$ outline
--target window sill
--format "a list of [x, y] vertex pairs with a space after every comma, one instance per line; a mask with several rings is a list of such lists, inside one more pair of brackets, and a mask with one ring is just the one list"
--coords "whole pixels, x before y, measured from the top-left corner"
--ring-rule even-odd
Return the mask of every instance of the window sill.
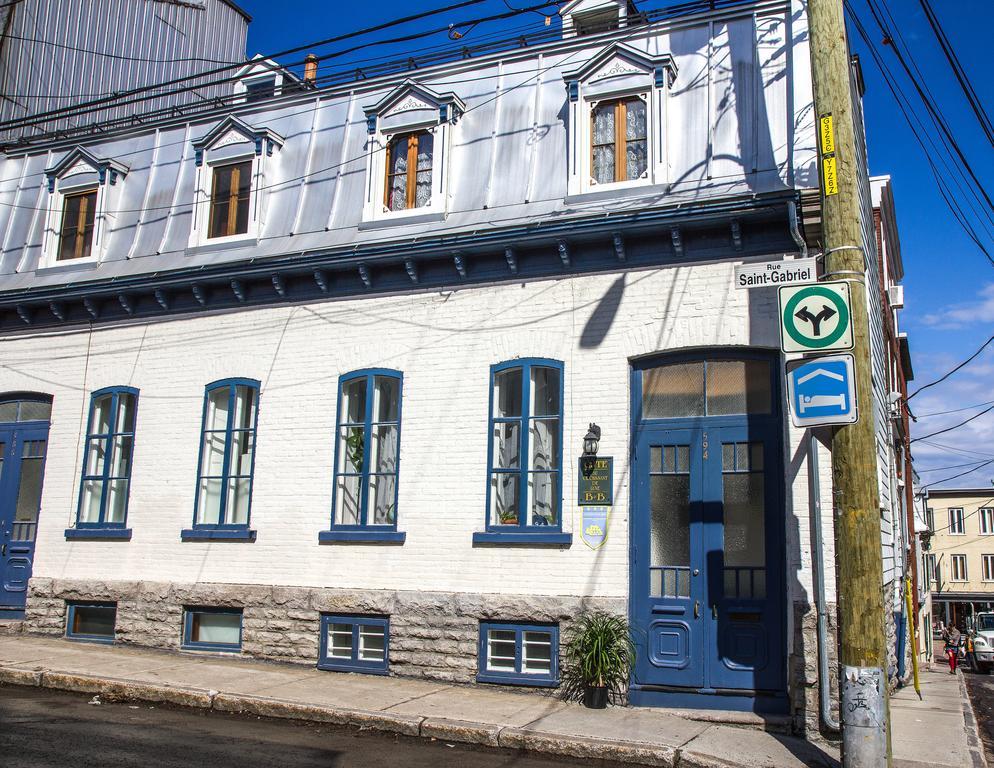
[[187, 644], [185, 643], [181, 645], [181, 650], [185, 651], [204, 652], [237, 653], [241, 652], [240, 646], [232, 646], [205, 644]]
[[64, 530], [66, 540], [89, 540], [130, 541], [132, 537], [132, 530], [129, 528], [70, 528]]
[[473, 545], [519, 545], [523, 546], [544, 545], [570, 547], [572, 543], [572, 533], [554, 532], [527, 532], [523, 533], [499, 532], [473, 532]]
[[188, 254], [225, 250], [232, 247], [243, 245], [256, 245], [260, 242], [257, 234], [253, 232], [249, 233], [211, 238], [198, 239], [190, 242], [187, 248]]
[[388, 668], [384, 667], [379, 667], [365, 666], [358, 664], [318, 662], [317, 668], [324, 671], [368, 674], [385, 676], [389, 674]]
[[443, 211], [434, 211], [416, 212], [418, 208], [411, 211], [402, 211], [384, 212], [374, 218], [361, 221], [358, 226], [358, 231], [370, 230], [398, 226], [440, 222], [445, 221], [446, 215]]
[[391, 530], [347, 530], [333, 529], [319, 532], [318, 540], [320, 544], [337, 543], [371, 543], [394, 544], [403, 545], [406, 539], [406, 532]]
[[181, 541], [235, 541], [254, 542], [256, 539], [256, 531], [251, 529], [201, 529], [195, 528], [181, 530]]
[[65, 635], [65, 639], [74, 642], [81, 642], [111, 645], [116, 641], [114, 637], [80, 636]]
[[546, 678], [534, 677], [527, 675], [494, 674], [488, 673], [479, 673], [476, 677], [477, 682], [482, 683], [551, 688], [560, 686], [559, 680], [553, 680]]
[[36, 269], [36, 273], [56, 274], [60, 272], [68, 272], [83, 268], [89, 269], [93, 269], [99, 266], [99, 258], [95, 256], [61, 260], [43, 259]]

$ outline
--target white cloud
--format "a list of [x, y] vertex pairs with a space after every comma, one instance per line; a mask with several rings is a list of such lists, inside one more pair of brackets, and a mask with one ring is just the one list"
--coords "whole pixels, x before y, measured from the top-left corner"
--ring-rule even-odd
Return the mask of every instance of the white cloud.
[[922, 319], [923, 324], [931, 328], [942, 330], [960, 329], [968, 327], [989, 326], [994, 323], [994, 283], [989, 283], [980, 290], [978, 300], [950, 305], [949, 307], [938, 312], [926, 314]]

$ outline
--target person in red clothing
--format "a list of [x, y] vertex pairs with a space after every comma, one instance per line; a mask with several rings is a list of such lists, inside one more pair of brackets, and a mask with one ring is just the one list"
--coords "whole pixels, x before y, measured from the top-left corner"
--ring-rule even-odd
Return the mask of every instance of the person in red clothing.
[[946, 642], [944, 649], [948, 659], [950, 668], [950, 674], [955, 674], [957, 665], [959, 649], [962, 637], [955, 625], [951, 625], [943, 634]]

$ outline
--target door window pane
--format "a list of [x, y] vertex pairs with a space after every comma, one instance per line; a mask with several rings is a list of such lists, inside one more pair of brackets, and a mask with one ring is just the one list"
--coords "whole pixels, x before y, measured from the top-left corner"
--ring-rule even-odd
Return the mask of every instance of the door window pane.
[[46, 445], [46, 441], [25, 441], [23, 447], [20, 470], [20, 475], [15, 513], [15, 522], [28, 523], [36, 523], [40, 506], [43, 478], [44, 461]]
[[690, 557], [690, 474], [654, 475], [650, 477], [650, 595], [654, 597], [670, 596], [690, 597], [689, 569]]
[[705, 416], [704, 377], [704, 364], [699, 362], [668, 365], [643, 371], [642, 402], [643, 418], [656, 419], [701, 416]]
[[707, 362], [707, 415], [752, 414], [769, 414], [771, 410], [770, 374], [769, 363], [764, 360], [715, 360]]
[[[749, 471], [748, 465], [743, 469], [739, 462], [729, 470], [727, 461], [723, 461], [724, 467], [723, 477], [724, 571], [723, 580], [725, 597], [735, 599], [764, 599], [766, 595], [765, 571], [766, 563], [765, 534], [765, 477], [761, 466], [755, 471]], [[749, 444], [739, 443], [735, 444], [723, 444], [723, 458], [731, 449], [738, 460], [749, 456]]]

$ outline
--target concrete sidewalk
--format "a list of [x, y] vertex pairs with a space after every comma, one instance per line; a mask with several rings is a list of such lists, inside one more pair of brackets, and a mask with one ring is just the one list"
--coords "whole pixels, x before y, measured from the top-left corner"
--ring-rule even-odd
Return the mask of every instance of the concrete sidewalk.
[[896, 691], [890, 698], [894, 768], [933, 768], [937, 766], [959, 766], [963, 768], [986, 768], [987, 764], [973, 711], [966, 688], [962, 670], [951, 676], [942, 663], [932, 671], [922, 671], [920, 675], [921, 701], [911, 685]]
[[[736, 713], [676, 713], [665, 710], [621, 708], [594, 711], [547, 696], [483, 687], [458, 686], [423, 680], [325, 672], [310, 668], [238, 659], [84, 643], [18, 634], [0, 636], [0, 683], [37, 686], [271, 717], [300, 719], [376, 729], [410, 735], [569, 756], [677, 768], [754, 768], [838, 765], [838, 751], [764, 729], [783, 726], [783, 721], [765, 721], [756, 715]], [[925, 673], [925, 702], [919, 702], [913, 691], [901, 691], [893, 701], [895, 765], [905, 768], [984, 765], [974, 761], [962, 706], [966, 695], [959, 676]]]

